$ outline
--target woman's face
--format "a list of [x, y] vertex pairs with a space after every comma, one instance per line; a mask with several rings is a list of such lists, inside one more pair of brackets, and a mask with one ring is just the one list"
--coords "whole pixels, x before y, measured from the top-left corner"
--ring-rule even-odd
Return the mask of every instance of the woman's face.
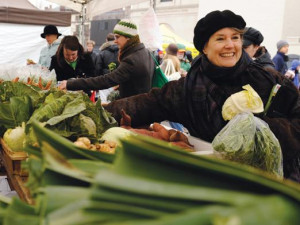
[[241, 34], [237, 31], [232, 28], [223, 28], [214, 33], [209, 39], [204, 48], [203, 51], [211, 63], [217, 66], [222, 67], [233, 67], [239, 60], [242, 54], [242, 43]]
[[93, 44], [87, 44], [87, 50], [88, 52], [92, 52], [94, 47]]
[[123, 48], [129, 39], [129, 38], [126, 37], [121, 35], [115, 34], [115, 38], [114, 43], [116, 43], [118, 45], [119, 49], [123, 49]]
[[252, 58], [253, 58], [255, 54], [259, 47], [260, 46], [252, 44], [243, 49], [248, 53], [248, 55]]
[[63, 51], [63, 53], [65, 60], [69, 62], [73, 62], [77, 60], [78, 54], [78, 50], [74, 51], [69, 49], [64, 48]]
[[58, 35], [54, 34], [49, 34], [45, 35], [45, 38], [48, 43], [48, 44], [52, 44], [54, 41], [58, 39]]

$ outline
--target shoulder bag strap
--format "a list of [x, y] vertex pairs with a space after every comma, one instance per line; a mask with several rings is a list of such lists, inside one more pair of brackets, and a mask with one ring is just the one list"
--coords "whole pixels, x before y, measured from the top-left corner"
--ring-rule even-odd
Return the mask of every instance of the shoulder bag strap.
[[151, 52], [150, 54], [152, 57], [154, 61], [156, 66], [159, 66], [159, 64]]

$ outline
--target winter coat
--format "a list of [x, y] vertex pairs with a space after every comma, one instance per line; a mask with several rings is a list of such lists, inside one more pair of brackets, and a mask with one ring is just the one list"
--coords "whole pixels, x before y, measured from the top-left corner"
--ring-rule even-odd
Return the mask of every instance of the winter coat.
[[264, 67], [268, 67], [275, 68], [275, 66], [272, 60], [270, 55], [267, 50], [264, 46], [261, 46], [256, 52], [254, 56], [255, 60], [253, 60]]
[[277, 53], [273, 58], [272, 60], [275, 65], [275, 69], [283, 75], [285, 75], [285, 74], [288, 69], [286, 62], [288, 61], [288, 56], [287, 56], [284, 54], [280, 52], [277, 52]]
[[39, 63], [41, 66], [45, 66], [45, 67], [49, 68], [51, 63], [51, 57], [56, 54], [56, 52], [60, 44], [61, 40], [60, 39], [56, 39], [50, 46], [49, 44], [43, 48], [41, 49], [40, 54], [38, 65]]
[[86, 52], [90, 54], [93, 62], [95, 66], [96, 69], [96, 62], [98, 54], [94, 51], [90, 52]]
[[288, 88], [289, 94], [283, 98], [288, 98], [292, 99], [288, 107], [285, 106], [286, 101], [279, 101], [280, 109], [287, 110], [286, 115], [275, 114], [269, 117], [261, 115], [258, 115], [268, 123], [281, 145], [283, 154], [283, 161], [285, 176], [289, 177], [295, 170], [300, 178], [299, 162], [300, 158], [300, 98], [299, 93], [290, 81], [273, 69], [269, 68], [264, 69], [262, 66], [250, 60], [246, 60], [238, 63], [234, 68], [221, 68], [214, 66], [205, 60], [206, 56], [202, 55], [193, 64], [186, 78], [182, 78], [177, 81], [173, 81], [168, 83], [161, 88], [153, 88], [149, 93], [118, 100], [105, 107], [119, 122], [121, 118], [121, 109], [124, 109], [131, 117], [133, 127], [141, 126], [165, 120], [169, 120], [183, 124], [189, 131], [192, 135], [207, 141], [211, 142], [215, 136], [226, 124], [222, 117], [222, 106], [227, 98], [232, 94], [241, 91], [243, 85], [250, 84], [262, 99], [265, 106], [272, 88], [276, 83], [285, 84]]
[[109, 73], [110, 71], [109, 65], [112, 63], [115, 63], [115, 68], [117, 68], [119, 64], [118, 57], [119, 50], [118, 46], [111, 41], [103, 44], [100, 48], [100, 52], [97, 57], [96, 60], [96, 71], [97, 75], [101, 75]]
[[[63, 57], [60, 58], [60, 65], [57, 61], [57, 57], [56, 55], [52, 56], [51, 64], [49, 69], [50, 71], [54, 68], [57, 77], [57, 81], [67, 80], [68, 79], [72, 78], [91, 77], [95, 76], [95, 67], [90, 54], [88, 53], [84, 53], [83, 55], [79, 56], [78, 56], [76, 68], [75, 70], [67, 63]], [[85, 91], [85, 88], [80, 89]]]
[[168, 54], [166, 54], [163, 59], [163, 61], [160, 67], [161, 67], [162, 71], [165, 73], [166, 68], [167, 64], [167, 63], [169, 59], [172, 60], [175, 70], [175, 72], [179, 72], [180, 70], [180, 62], [177, 56], [172, 55]]
[[122, 98], [142, 93], [146, 93], [150, 90], [155, 66], [152, 58], [149, 51], [145, 47], [143, 43], [140, 43], [125, 52], [120, 60], [120, 64], [118, 68], [111, 72], [105, 75], [91, 78], [84, 79], [68, 80], [67, 85], [67, 90], [81, 90], [85, 88], [92, 90], [100, 90], [109, 88], [114, 86], [119, 85], [120, 98]]

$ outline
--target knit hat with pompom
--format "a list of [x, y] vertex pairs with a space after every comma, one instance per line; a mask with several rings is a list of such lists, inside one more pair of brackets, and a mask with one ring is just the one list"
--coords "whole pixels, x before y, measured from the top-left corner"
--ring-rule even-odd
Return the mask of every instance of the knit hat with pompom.
[[137, 25], [132, 21], [128, 19], [123, 19], [117, 23], [114, 28], [113, 33], [116, 34], [117, 34], [130, 38], [137, 35]]

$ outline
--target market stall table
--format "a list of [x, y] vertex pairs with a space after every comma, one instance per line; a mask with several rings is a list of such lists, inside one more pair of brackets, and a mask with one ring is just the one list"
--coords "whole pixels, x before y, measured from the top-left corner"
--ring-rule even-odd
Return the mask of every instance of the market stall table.
[[9, 184], [12, 190], [15, 190], [20, 198], [21, 199], [30, 204], [34, 203], [33, 202], [30, 196], [30, 192], [26, 186], [25, 185], [26, 182], [28, 178], [28, 175], [22, 170], [21, 165], [21, 161], [26, 159], [27, 157], [27, 153], [23, 152], [15, 152], [11, 151], [4, 141], [0, 138], [1, 146], [1, 153], [0, 155], [2, 163], [5, 169]]

